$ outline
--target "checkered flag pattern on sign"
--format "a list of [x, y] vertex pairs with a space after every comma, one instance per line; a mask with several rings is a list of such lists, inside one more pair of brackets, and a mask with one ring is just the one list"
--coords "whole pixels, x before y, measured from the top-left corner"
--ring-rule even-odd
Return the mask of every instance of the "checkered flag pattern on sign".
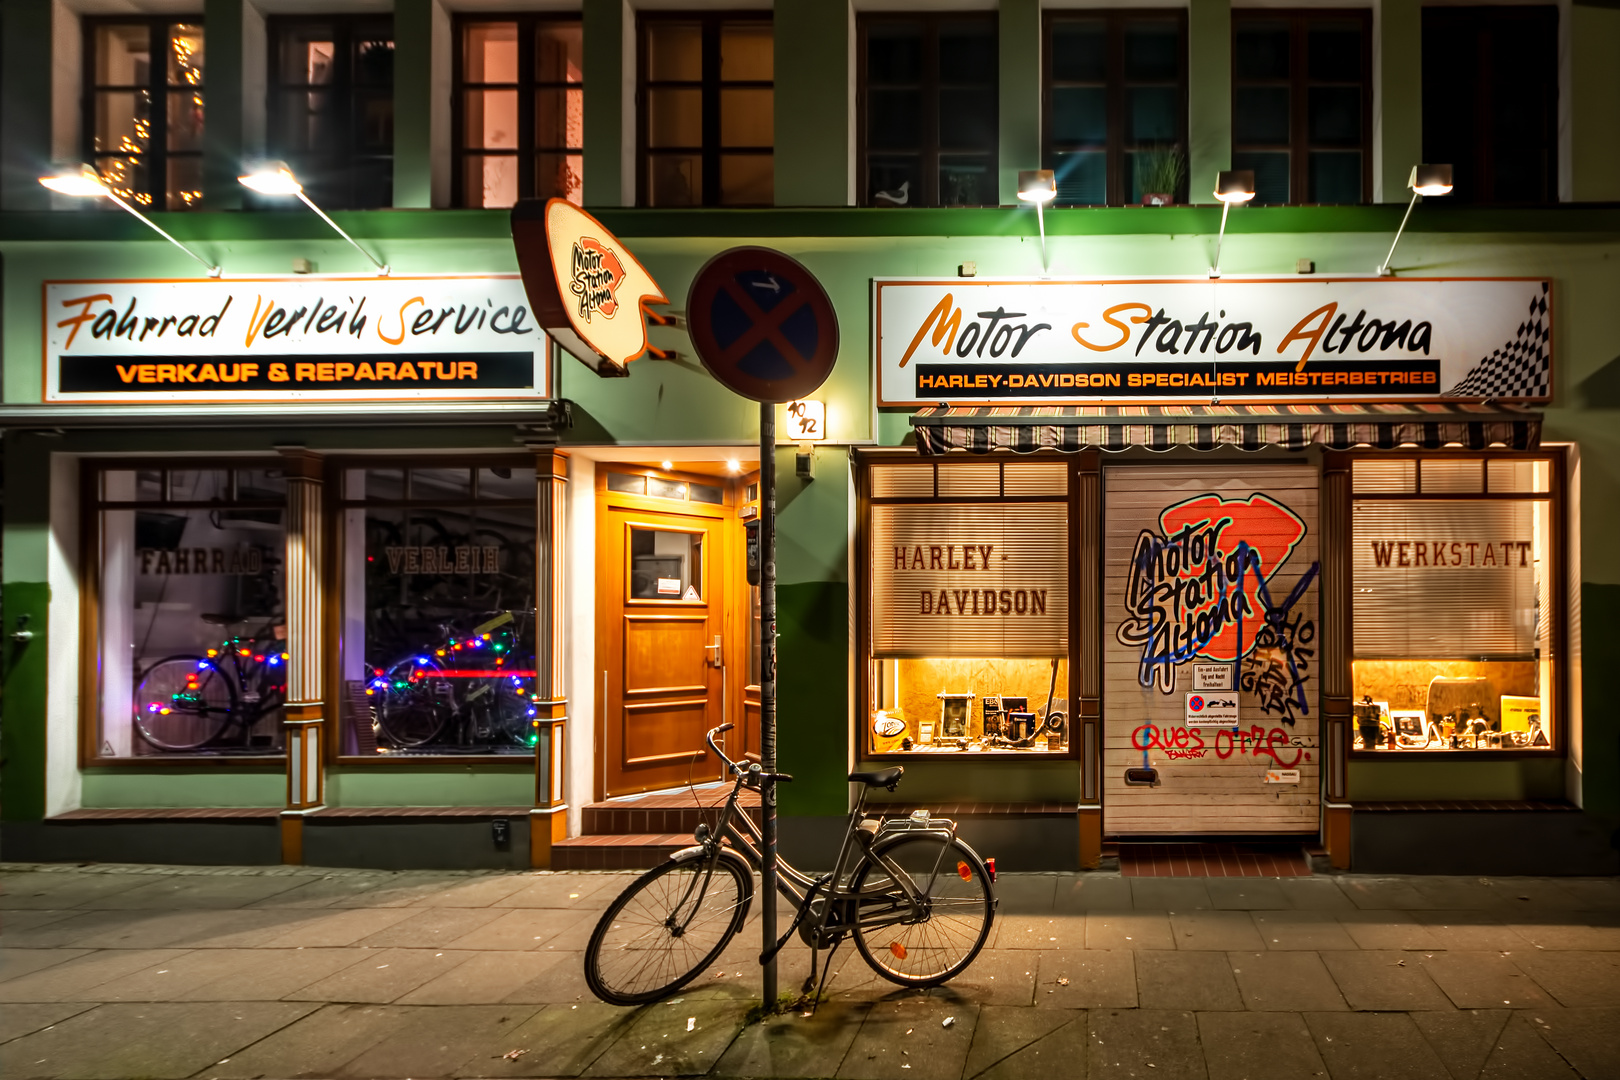
[[1550, 395], [1550, 331], [1547, 324], [1548, 284], [1544, 282], [1528, 304], [1527, 319], [1519, 326], [1516, 337], [1482, 360], [1454, 386], [1445, 392], [1446, 396], [1484, 399], [1542, 397]]

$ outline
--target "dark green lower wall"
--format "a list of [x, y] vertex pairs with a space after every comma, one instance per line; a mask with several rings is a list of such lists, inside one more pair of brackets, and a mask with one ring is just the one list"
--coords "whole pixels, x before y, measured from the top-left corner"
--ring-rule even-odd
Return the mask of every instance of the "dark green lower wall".
[[848, 586], [840, 581], [778, 585], [778, 768], [795, 776], [794, 782], [779, 786], [779, 813], [785, 816], [811, 817], [844, 815], [848, 809], [848, 740], [850, 736], [848, 693]]
[[1615, 708], [1615, 673], [1620, 671], [1620, 584], [1583, 583], [1581, 591], [1581, 622], [1582, 740], [1581, 771], [1582, 805], [1586, 812], [1620, 820], [1620, 709]]
[[[0, 589], [0, 713], [0, 821], [41, 821], [45, 810], [47, 654], [49, 586], [42, 582], [9, 582]], [[19, 643], [10, 637], [25, 616], [33, 639]]]

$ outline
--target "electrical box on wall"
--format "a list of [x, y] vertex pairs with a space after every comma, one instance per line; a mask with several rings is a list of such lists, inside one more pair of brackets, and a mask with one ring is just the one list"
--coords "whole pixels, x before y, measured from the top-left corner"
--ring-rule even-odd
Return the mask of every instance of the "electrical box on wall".
[[814, 450], [810, 449], [795, 454], [795, 477], [806, 480], [814, 480], [815, 457]]

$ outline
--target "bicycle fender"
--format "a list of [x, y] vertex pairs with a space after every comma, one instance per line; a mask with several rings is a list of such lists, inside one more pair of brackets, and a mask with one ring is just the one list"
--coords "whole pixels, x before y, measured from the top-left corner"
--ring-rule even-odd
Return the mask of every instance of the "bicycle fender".
[[707, 849], [701, 845], [694, 845], [674, 851], [669, 857], [668, 861], [675, 862], [682, 862], [707, 855]]

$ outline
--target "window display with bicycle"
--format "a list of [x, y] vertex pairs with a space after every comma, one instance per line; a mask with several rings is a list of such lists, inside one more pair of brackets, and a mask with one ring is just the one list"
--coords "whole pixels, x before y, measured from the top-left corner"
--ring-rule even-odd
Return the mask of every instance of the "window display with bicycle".
[[99, 645], [98, 689], [87, 759], [110, 761], [280, 756], [284, 751], [281, 721], [287, 662], [283, 607], [285, 477], [275, 464], [251, 464], [229, 468], [90, 468], [85, 479], [91, 495], [95, 558], [86, 620]]
[[364, 758], [530, 754], [535, 742], [535, 580], [537, 525], [535, 468], [519, 458], [428, 465], [370, 464], [340, 467], [342, 599], [341, 755]]

